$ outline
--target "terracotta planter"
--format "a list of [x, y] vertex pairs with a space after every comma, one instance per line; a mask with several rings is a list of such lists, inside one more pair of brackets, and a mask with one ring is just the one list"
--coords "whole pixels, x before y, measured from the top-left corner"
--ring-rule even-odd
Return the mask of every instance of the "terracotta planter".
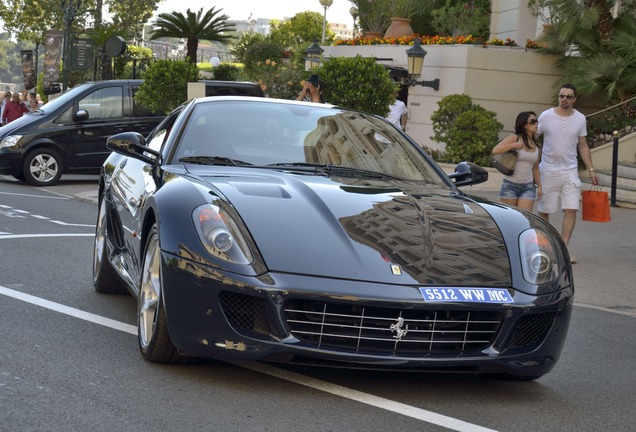
[[384, 35], [382, 32], [375, 32], [367, 31], [365, 32], [364, 33], [364, 38], [368, 38], [372, 39], [376, 38], [381, 39], [385, 36]]
[[385, 33], [384, 38], [398, 38], [404, 36], [409, 36], [413, 35], [413, 30], [410, 24], [412, 19], [404, 18], [392, 18], [391, 23]]

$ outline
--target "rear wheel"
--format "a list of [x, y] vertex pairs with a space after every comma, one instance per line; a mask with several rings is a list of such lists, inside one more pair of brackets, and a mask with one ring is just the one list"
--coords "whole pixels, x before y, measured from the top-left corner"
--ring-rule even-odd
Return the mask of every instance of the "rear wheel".
[[148, 233], [143, 258], [143, 263], [138, 304], [138, 338], [140, 350], [145, 359], [152, 362], [169, 363], [181, 363], [187, 359], [179, 355], [172, 342], [168, 330], [162, 294], [161, 256], [158, 231], [155, 224]]
[[107, 231], [108, 219], [106, 199], [102, 198], [100, 203], [96, 227], [93, 256], [93, 284], [94, 288], [97, 292], [109, 294], [123, 294], [128, 291], [108, 259], [107, 248]]
[[61, 156], [56, 151], [45, 148], [39, 148], [27, 154], [24, 160], [22, 174], [26, 181], [36, 186], [47, 186], [56, 184], [59, 180], [62, 174], [63, 168]]

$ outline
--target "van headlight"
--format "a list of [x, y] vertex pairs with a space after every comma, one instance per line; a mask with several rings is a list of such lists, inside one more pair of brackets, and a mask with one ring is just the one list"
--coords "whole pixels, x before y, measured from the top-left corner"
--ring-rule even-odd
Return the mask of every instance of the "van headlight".
[[20, 142], [23, 136], [21, 135], [9, 135], [1, 140], [0, 143], [0, 148], [8, 148], [17, 146]]

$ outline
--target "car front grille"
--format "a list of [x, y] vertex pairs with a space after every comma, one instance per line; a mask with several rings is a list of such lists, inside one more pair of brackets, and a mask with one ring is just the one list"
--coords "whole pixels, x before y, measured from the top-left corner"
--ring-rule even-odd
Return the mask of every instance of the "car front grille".
[[300, 300], [289, 300], [284, 305], [285, 319], [294, 337], [316, 348], [329, 349], [357, 353], [418, 357], [432, 355], [459, 355], [476, 352], [490, 345], [498, 333], [504, 316], [500, 312], [420, 309], [409, 309], [405, 310]]

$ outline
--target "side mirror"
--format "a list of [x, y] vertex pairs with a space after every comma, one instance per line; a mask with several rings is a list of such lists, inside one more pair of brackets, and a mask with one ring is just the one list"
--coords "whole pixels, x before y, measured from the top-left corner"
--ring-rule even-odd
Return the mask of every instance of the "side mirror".
[[73, 119], [73, 121], [78, 122], [80, 122], [85, 121], [89, 119], [89, 113], [84, 109], [80, 109], [74, 114]]
[[468, 162], [461, 162], [455, 167], [455, 172], [448, 175], [457, 187], [478, 184], [488, 181], [488, 171], [478, 165]]
[[106, 147], [114, 152], [137, 159], [149, 164], [154, 165], [160, 161], [161, 155], [160, 153], [147, 147], [145, 138], [141, 134], [134, 132], [124, 132], [112, 136], [107, 139]]

